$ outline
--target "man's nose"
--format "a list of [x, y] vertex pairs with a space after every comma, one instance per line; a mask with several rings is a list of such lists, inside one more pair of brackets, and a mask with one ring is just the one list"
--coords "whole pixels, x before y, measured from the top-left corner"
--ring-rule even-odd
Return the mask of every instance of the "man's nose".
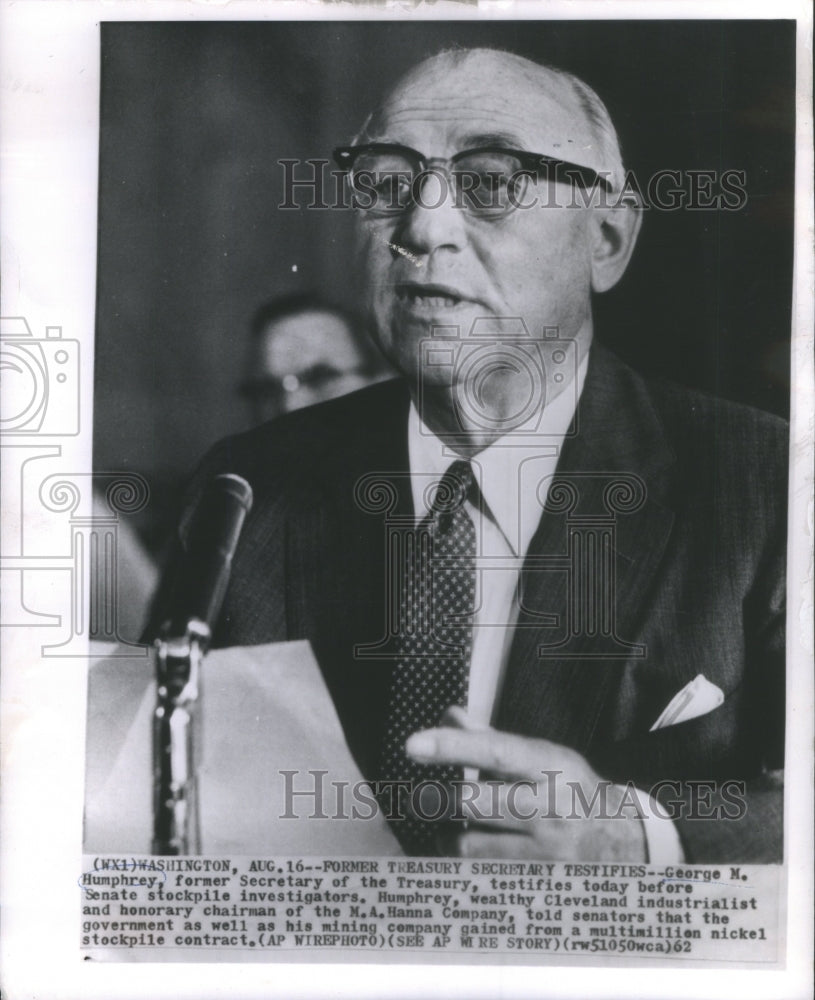
[[395, 236], [400, 245], [414, 253], [428, 255], [442, 247], [454, 252], [462, 249], [466, 242], [466, 225], [462, 208], [456, 206], [456, 193], [450, 176], [437, 169], [430, 169], [417, 179], [413, 202]]

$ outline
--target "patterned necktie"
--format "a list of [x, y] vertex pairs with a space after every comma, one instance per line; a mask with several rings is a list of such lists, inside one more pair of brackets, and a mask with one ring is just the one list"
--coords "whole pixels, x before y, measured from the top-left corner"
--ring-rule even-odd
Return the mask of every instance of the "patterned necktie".
[[[420, 805], [418, 817], [408, 807], [397, 810], [404, 818], [394, 819], [391, 826], [407, 854], [431, 855], [437, 853], [436, 835], [440, 827], [438, 811], [447, 799], [449, 782], [462, 778], [462, 769], [454, 766], [427, 766], [412, 761], [405, 752], [405, 740], [414, 732], [438, 725], [442, 713], [451, 705], [466, 705], [472, 638], [472, 616], [475, 606], [475, 528], [463, 502], [468, 498], [477, 505], [478, 494], [469, 462], [458, 460], [451, 465], [436, 488], [429, 515], [405, 537], [400, 594], [399, 658], [394, 669], [379, 778], [386, 784], [379, 797], [386, 814], [396, 815], [396, 790], [389, 782], [408, 781], [412, 788], [398, 801]], [[433, 786], [414, 796], [412, 791], [423, 781]]]

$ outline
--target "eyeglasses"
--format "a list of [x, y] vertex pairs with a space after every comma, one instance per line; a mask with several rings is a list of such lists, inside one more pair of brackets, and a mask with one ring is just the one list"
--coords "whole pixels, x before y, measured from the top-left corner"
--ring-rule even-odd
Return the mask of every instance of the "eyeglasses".
[[332, 365], [319, 362], [297, 373], [290, 372], [279, 376], [265, 374], [245, 380], [240, 386], [240, 393], [250, 399], [270, 399], [281, 398], [303, 389], [318, 390], [347, 377], [357, 376], [372, 377], [376, 372], [372, 365], [361, 365], [344, 369], [338, 369]]
[[446, 198], [446, 189], [437, 201], [423, 201], [424, 182], [431, 174], [452, 183], [456, 207], [483, 218], [499, 218], [519, 207], [532, 207], [523, 199], [530, 182], [544, 180], [569, 183], [586, 190], [598, 185], [609, 192], [611, 183], [591, 168], [541, 154], [491, 145], [461, 151], [449, 159], [429, 158], [411, 148], [397, 144], [373, 143], [363, 145], [338, 147], [333, 154], [338, 165], [347, 172], [354, 195], [354, 206], [375, 216], [396, 216], [417, 204], [423, 207], [438, 207]]

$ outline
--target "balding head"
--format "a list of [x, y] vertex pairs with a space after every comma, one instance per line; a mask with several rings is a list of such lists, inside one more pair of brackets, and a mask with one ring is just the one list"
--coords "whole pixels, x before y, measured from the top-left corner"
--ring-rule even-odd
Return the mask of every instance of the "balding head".
[[425, 93], [455, 99], [457, 92], [471, 103], [480, 90], [485, 92], [485, 111], [489, 105], [489, 91], [502, 103], [513, 104], [527, 127], [546, 137], [543, 147], [533, 150], [590, 167], [610, 180], [615, 191], [622, 188], [625, 174], [617, 134], [606, 107], [592, 88], [573, 74], [552, 66], [538, 63], [513, 53], [489, 48], [473, 48], [443, 51], [424, 60], [412, 68], [396, 83], [378, 109], [368, 118], [357, 140], [363, 142], [382, 138], [382, 123], [398, 119], [400, 108], [421, 103]]

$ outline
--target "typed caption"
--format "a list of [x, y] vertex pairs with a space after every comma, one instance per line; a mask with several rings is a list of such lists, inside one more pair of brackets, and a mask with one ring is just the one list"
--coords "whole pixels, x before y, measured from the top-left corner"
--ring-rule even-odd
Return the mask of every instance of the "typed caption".
[[142, 960], [292, 961], [300, 954], [328, 953], [331, 961], [374, 960], [372, 955], [419, 953], [422, 961], [468, 961], [477, 956], [529, 964], [600, 958], [604, 961], [666, 960], [774, 965], [782, 951], [778, 901], [783, 869], [772, 866], [714, 866], [520, 862], [441, 859], [359, 859], [127, 856], [89, 855], [77, 880], [82, 910], [81, 949], [93, 959]]

